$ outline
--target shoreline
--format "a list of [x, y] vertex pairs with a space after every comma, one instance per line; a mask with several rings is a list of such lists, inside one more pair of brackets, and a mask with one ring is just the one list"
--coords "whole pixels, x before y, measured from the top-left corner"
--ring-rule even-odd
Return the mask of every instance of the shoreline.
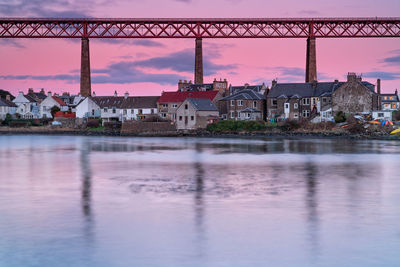
[[245, 139], [254, 138], [290, 139], [318, 138], [319, 139], [341, 139], [364, 140], [383, 140], [400, 141], [400, 136], [395, 136], [387, 134], [383, 135], [355, 134], [351, 134], [344, 132], [302, 132], [298, 131], [288, 132], [236, 132], [214, 133], [205, 131], [185, 132], [173, 131], [175, 132], [145, 132], [137, 134], [123, 133], [119, 131], [98, 131], [74, 129], [62, 128], [47, 129], [29, 128], [0, 128], [0, 136], [13, 135], [48, 135], [71, 136], [96, 136], [119, 137], [169, 137], [184, 138], [188, 137], [203, 138], [241, 138]]

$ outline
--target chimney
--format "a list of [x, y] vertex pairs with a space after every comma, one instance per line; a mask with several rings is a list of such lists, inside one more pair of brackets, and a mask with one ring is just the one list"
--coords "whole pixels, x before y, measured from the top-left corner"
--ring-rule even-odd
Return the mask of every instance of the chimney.
[[114, 96], [115, 97], [117, 97], [117, 91], [115, 89]]
[[51, 90], [50, 92], [49, 90], [47, 95], [49, 96], [52, 96]]
[[96, 94], [93, 90], [92, 96], [95, 97], [96, 95]]
[[29, 94], [32, 94], [33, 92], [33, 88], [29, 88], [28, 91]]
[[21, 91], [19, 91], [19, 96], [23, 96], [23, 92]]
[[396, 88], [395, 93], [397, 96], [398, 94], [398, 90]]
[[[9, 94], [6, 95], [6, 100], [11, 101], [11, 98]], [[397, 90], [396, 91], [397, 93]]]
[[45, 94], [44, 88], [42, 88], [40, 92], [40, 93]]
[[126, 100], [129, 96], [129, 93], [127, 92], [125, 92], [124, 97]]
[[379, 79], [377, 79], [377, 94], [379, 94], [380, 96], [381, 92], [381, 80]]
[[355, 73], [351, 72], [349, 72], [347, 76], [347, 82], [355, 82], [357, 81], [357, 77]]
[[338, 84], [339, 81], [336, 79], [334, 81], [335, 84]]
[[274, 78], [274, 80], [272, 80], [272, 84], [271, 89], [277, 84], [277, 82]]
[[182, 89], [183, 83], [182, 85], [182, 80], [179, 80], [178, 85], [178, 90], [180, 91]]

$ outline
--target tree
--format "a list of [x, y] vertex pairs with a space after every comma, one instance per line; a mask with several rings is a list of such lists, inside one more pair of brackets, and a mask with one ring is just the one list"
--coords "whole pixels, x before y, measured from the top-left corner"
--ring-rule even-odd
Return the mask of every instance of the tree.
[[5, 118], [2, 123], [4, 125], [9, 125], [9, 123], [12, 119], [12, 118], [11, 114], [7, 113]]
[[344, 112], [340, 111], [338, 111], [334, 117], [335, 122], [338, 123], [345, 122], [346, 120], [346, 116]]
[[60, 109], [58, 106], [53, 106], [51, 109], [51, 114], [54, 119], [56, 113], [61, 110]]

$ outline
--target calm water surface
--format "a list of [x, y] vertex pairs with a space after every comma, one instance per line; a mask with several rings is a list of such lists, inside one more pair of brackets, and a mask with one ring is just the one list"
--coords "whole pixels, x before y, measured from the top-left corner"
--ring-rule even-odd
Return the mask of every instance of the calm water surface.
[[387, 141], [209, 139], [75, 137], [58, 136], [0, 136], [0, 266], [151, 266], [400, 266], [400, 142]]

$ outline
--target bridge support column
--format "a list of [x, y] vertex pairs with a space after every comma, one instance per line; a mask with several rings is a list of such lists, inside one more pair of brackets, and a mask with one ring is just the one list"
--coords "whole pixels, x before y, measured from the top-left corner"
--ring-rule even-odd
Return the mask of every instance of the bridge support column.
[[82, 38], [81, 55], [81, 67], [80, 88], [80, 92], [81, 96], [86, 97], [91, 95], [91, 79], [90, 64], [89, 43], [89, 39], [87, 38]]
[[308, 37], [307, 40], [306, 69], [306, 73], [305, 82], [308, 82], [317, 81], [317, 75], [316, 56], [316, 41], [315, 37]]
[[202, 46], [202, 38], [196, 38], [195, 49], [195, 71], [194, 84], [203, 84], [203, 65]]

